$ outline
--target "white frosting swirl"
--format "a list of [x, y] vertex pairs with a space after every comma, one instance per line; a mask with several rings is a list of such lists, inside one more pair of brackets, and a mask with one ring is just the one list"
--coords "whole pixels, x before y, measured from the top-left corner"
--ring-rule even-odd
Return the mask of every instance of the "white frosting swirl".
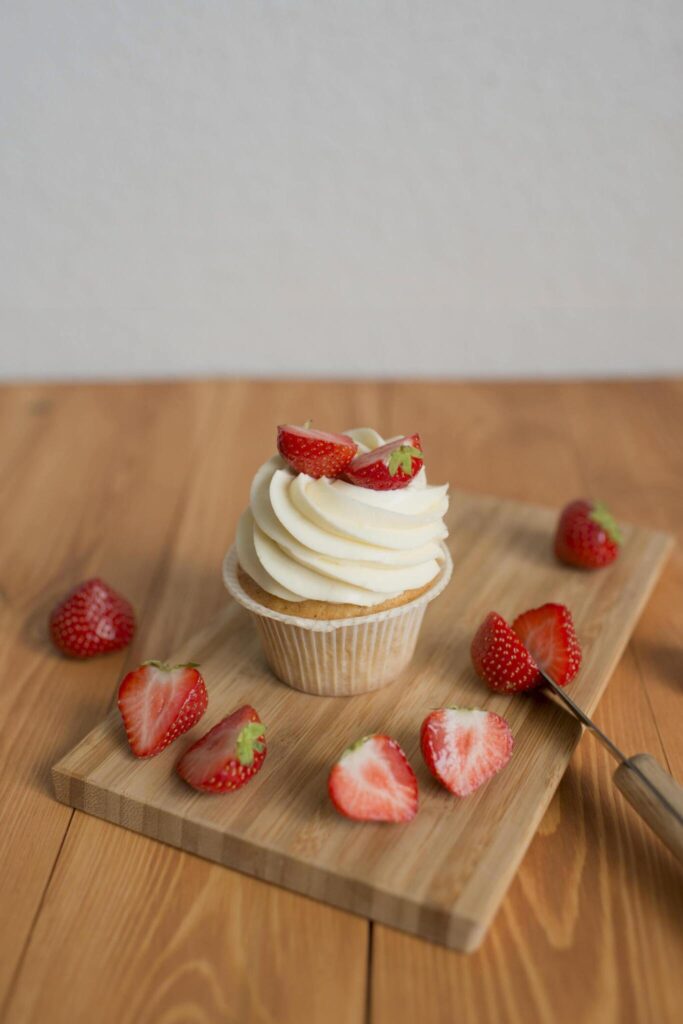
[[[405, 488], [388, 491], [377, 491], [330, 478], [315, 479], [307, 475], [293, 473], [279, 455], [266, 462], [255, 475], [250, 493], [250, 506], [240, 519], [236, 540], [239, 563], [266, 592], [289, 601], [315, 600], [373, 606], [412, 588], [423, 587], [440, 572], [441, 540], [448, 535], [443, 519], [448, 506], [447, 486], [428, 486], [424, 467]], [[346, 431], [358, 444], [362, 453], [387, 443], [370, 427]]]

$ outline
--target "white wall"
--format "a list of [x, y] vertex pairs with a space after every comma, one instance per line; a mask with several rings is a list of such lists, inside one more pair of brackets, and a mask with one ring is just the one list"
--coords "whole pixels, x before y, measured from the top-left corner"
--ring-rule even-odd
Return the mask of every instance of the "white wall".
[[0, 372], [5, 377], [206, 373], [499, 375], [683, 371], [683, 3], [679, 0], [29, 0], [4, 0], [0, 10]]

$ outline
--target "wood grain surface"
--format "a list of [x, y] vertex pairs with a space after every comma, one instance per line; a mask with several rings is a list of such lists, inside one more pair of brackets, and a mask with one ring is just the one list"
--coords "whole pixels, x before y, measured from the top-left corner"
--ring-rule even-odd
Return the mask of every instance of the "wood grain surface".
[[[2, 633], [0, 828], [0, 1019], [8, 1021], [192, 1022], [199, 1021], [433, 1021], [674, 1022], [680, 1017], [683, 887], [679, 866], [618, 793], [611, 780], [612, 762], [588, 735], [582, 740], [483, 946], [467, 957], [216, 866], [62, 806], [52, 798], [48, 768], [98, 722], [111, 704], [120, 673], [146, 656], [170, 651], [210, 620], [225, 603], [217, 564], [232, 535], [255, 465], [272, 446], [272, 422], [311, 417], [331, 427], [373, 422], [390, 433], [420, 428], [429, 451], [432, 479], [449, 479], [458, 488], [553, 505], [583, 493], [601, 496], [623, 519], [683, 536], [683, 381], [540, 384], [205, 382], [102, 386], [16, 386], [0, 390], [0, 626]], [[627, 752], [650, 751], [679, 781], [683, 776], [682, 685], [683, 563], [680, 543], [640, 620], [595, 717]], [[64, 588], [96, 571], [126, 592], [141, 613], [138, 636], [131, 650], [76, 666], [53, 655], [45, 634], [46, 611]]]
[[[116, 709], [53, 768], [54, 791], [62, 802], [178, 847], [465, 952], [479, 945], [581, 735], [577, 721], [542, 693], [524, 698], [490, 693], [471, 668], [469, 645], [477, 625], [493, 606], [507, 618], [552, 599], [570, 606], [583, 650], [582, 671], [571, 689], [574, 697], [589, 713], [597, 703], [670, 551], [670, 535], [624, 524], [624, 540], [617, 564], [601, 574], [579, 572], [562, 567], [551, 553], [555, 511], [506, 500], [454, 491], [447, 520], [455, 570], [452, 585], [430, 606], [413, 662], [396, 682], [375, 692], [344, 698], [311, 696], [281, 684], [265, 665], [255, 628], [246, 612], [231, 601], [215, 622], [169, 656], [170, 663], [199, 662], [209, 690], [209, 708], [203, 721], [182, 741], [148, 762], [133, 759]], [[326, 777], [334, 757], [365, 733], [379, 730], [397, 738], [418, 773], [421, 808], [415, 820], [401, 827], [350, 823], [334, 812], [326, 793]], [[419, 755], [419, 727], [430, 708], [454, 705], [493, 709], [509, 721], [515, 740], [513, 759], [505, 773], [466, 800], [455, 800], [431, 779]], [[256, 780], [238, 794], [220, 800], [192, 792], [173, 772], [180, 753], [224, 716], [248, 701], [256, 706], [268, 729], [268, 757]]]

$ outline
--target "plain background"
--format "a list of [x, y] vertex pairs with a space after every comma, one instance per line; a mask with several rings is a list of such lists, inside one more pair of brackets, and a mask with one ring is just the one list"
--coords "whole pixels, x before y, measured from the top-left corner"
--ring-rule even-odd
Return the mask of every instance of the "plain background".
[[464, 376], [656, 374], [683, 370], [683, 5], [680, 0], [341, 0], [71, 0], [3, 0], [0, 17], [0, 375], [9, 378], [203, 374]]

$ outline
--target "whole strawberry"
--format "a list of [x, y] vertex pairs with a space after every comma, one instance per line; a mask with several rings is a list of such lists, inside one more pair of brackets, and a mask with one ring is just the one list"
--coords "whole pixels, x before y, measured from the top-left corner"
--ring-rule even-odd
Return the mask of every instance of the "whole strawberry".
[[555, 538], [554, 552], [560, 561], [573, 566], [591, 569], [607, 566], [616, 559], [623, 538], [616, 522], [605, 506], [600, 503], [581, 499], [569, 503], [563, 510], [560, 517]]
[[61, 652], [70, 657], [85, 659], [124, 648], [130, 643], [135, 631], [135, 616], [131, 604], [121, 595], [99, 578], [92, 578], [80, 584], [63, 599], [51, 612], [49, 626], [52, 641]]

